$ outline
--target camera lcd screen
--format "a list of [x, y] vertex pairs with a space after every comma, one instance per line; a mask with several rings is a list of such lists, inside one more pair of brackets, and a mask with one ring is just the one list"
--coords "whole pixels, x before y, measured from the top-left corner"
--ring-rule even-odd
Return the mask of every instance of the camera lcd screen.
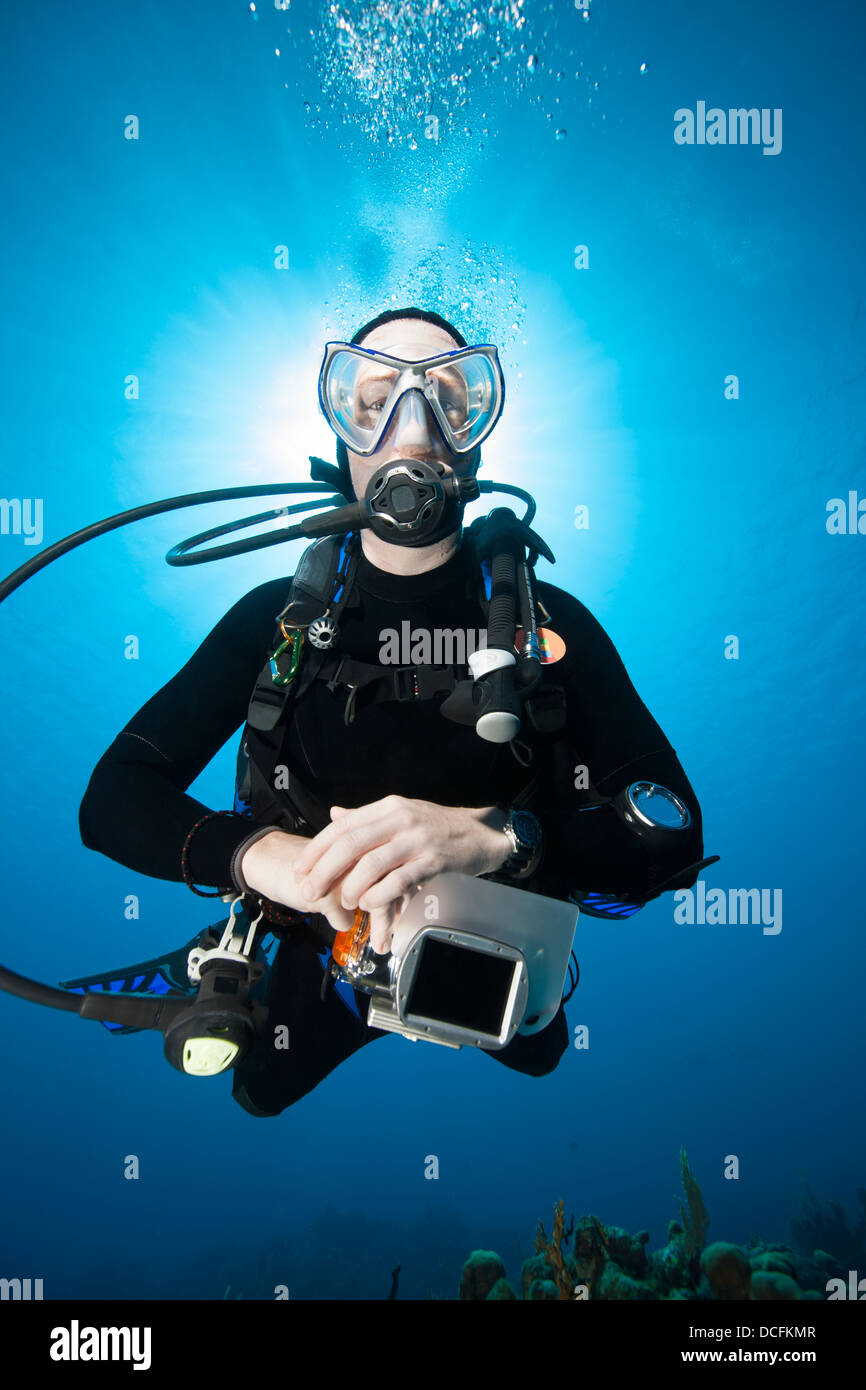
[[427, 936], [422, 939], [420, 955], [405, 1012], [421, 1018], [441, 1021], [476, 1032], [498, 1036], [501, 1031], [515, 965], [514, 961]]

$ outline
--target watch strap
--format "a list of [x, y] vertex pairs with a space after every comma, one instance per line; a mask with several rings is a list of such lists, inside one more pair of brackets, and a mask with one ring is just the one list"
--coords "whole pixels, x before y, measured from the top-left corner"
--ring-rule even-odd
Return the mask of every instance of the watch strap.
[[[524, 807], [510, 803], [497, 803], [497, 809], [501, 810], [507, 819], [503, 829], [512, 844], [512, 852], [497, 871], [498, 874], [517, 880], [528, 878], [536, 871], [540, 863], [542, 851], [541, 828], [538, 818]], [[514, 823], [514, 819], [517, 814], [530, 815], [538, 829], [538, 841], [534, 846], [522, 840]]]

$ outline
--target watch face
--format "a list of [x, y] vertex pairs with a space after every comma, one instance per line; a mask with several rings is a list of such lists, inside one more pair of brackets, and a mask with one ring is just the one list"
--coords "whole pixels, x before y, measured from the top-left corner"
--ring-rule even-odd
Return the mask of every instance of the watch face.
[[539, 839], [539, 823], [533, 814], [525, 811], [515, 811], [512, 817], [512, 824], [515, 832], [521, 842], [533, 848], [537, 847]]

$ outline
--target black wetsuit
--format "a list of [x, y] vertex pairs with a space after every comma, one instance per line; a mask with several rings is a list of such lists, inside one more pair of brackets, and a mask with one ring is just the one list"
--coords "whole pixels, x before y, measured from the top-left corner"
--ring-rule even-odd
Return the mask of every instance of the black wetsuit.
[[[521, 764], [510, 746], [485, 742], [470, 728], [445, 719], [435, 701], [365, 704], [361, 691], [351, 724], [343, 722], [348, 690], [316, 680], [291, 713], [280, 761], [328, 803], [356, 807], [392, 793], [447, 805], [486, 806], [513, 798], [537, 768], [542, 773], [532, 806], [542, 823], [546, 848], [532, 888], [565, 900], [573, 889], [639, 894], [702, 856], [700, 807], [673, 749], [638, 696], [609, 637], [579, 600], [540, 580], [537, 594], [567, 649], [561, 661], [544, 668], [545, 680], [566, 687], [568, 729], [556, 739], [521, 733], [536, 750], [532, 769]], [[188, 832], [210, 810], [185, 791], [230, 737], [243, 726], [254, 682], [271, 649], [276, 616], [284, 607], [291, 580], [284, 577], [259, 586], [235, 603], [176, 676], [136, 713], [98, 762], [80, 807], [80, 830], [84, 845], [151, 877], [182, 881], [181, 854]], [[276, 1114], [308, 1091], [353, 1050], [378, 1036], [333, 993], [320, 1002], [321, 946], [299, 929], [283, 939], [269, 980], [271, 1019], [289, 1023], [291, 1047], [279, 1053], [266, 1038], [235, 1072], [235, 1096], [251, 1113]], [[341, 618], [341, 649], [360, 660], [378, 662], [385, 630], [409, 621], [411, 629], [483, 629], [486, 621], [478, 597], [478, 579], [465, 546], [443, 565], [422, 575], [394, 576], [361, 559], [352, 603]], [[688, 803], [694, 823], [673, 855], [651, 856], [611, 812], [580, 813], [588, 794], [574, 787], [577, 767], [586, 766], [593, 787], [607, 795], [642, 777], [665, 785]], [[263, 821], [222, 816], [202, 824], [191, 841], [188, 864], [196, 885], [231, 889], [230, 862], [236, 847]], [[563, 1009], [539, 1035], [519, 1036], [491, 1057], [535, 1076], [552, 1070], [568, 1044]]]

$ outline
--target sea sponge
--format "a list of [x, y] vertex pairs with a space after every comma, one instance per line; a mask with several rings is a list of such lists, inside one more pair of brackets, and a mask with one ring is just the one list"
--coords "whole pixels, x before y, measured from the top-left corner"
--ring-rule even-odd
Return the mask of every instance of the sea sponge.
[[751, 1257], [751, 1263], [752, 1269], [785, 1274], [791, 1278], [795, 1277], [794, 1262], [790, 1257], [779, 1251], [767, 1250]]
[[487, 1295], [486, 1301], [503, 1301], [516, 1300], [517, 1296], [509, 1281], [505, 1278], [499, 1278]]
[[523, 1300], [528, 1300], [530, 1296], [529, 1290], [533, 1282], [537, 1280], [550, 1280], [553, 1276], [553, 1271], [544, 1254], [537, 1254], [530, 1257], [523, 1262], [521, 1269], [521, 1288]]
[[647, 1259], [646, 1246], [651, 1238], [646, 1230], [633, 1235], [623, 1228], [607, 1225], [603, 1228], [607, 1241], [607, 1250], [608, 1258], [627, 1274], [638, 1279], [643, 1279], [647, 1271]]
[[459, 1295], [460, 1300], [485, 1300], [497, 1282], [505, 1277], [505, 1265], [497, 1253], [491, 1251], [475, 1250], [464, 1264], [460, 1282]]
[[684, 1248], [684, 1234], [678, 1222], [671, 1222], [669, 1228], [677, 1227], [664, 1247], [658, 1250], [652, 1251], [649, 1257], [649, 1274], [663, 1290], [671, 1290], [693, 1284], [694, 1280], [690, 1273], [690, 1263]]
[[720, 1300], [745, 1300], [748, 1296], [751, 1273], [749, 1261], [741, 1249], [736, 1245], [725, 1242], [715, 1242], [706, 1248], [701, 1256], [700, 1265], [702, 1271], [707, 1277], [715, 1299]]
[[561, 1297], [556, 1283], [550, 1279], [536, 1279], [530, 1284], [527, 1296], [529, 1300], [534, 1301], [557, 1300]]
[[593, 1292], [593, 1296], [601, 1300], [634, 1301], [655, 1300], [659, 1298], [659, 1294], [648, 1283], [631, 1277], [612, 1261], [608, 1261]]
[[834, 1256], [819, 1248], [813, 1249], [812, 1258], [813, 1264], [835, 1276], [840, 1272], [841, 1266]]
[[750, 1286], [750, 1298], [757, 1301], [774, 1300], [799, 1300], [801, 1296], [801, 1291], [793, 1279], [784, 1273], [776, 1271], [756, 1270], [752, 1275]]
[[574, 1232], [573, 1262], [568, 1266], [578, 1282], [593, 1286], [599, 1277], [608, 1256], [608, 1238], [605, 1230], [598, 1218], [593, 1215], [584, 1215], [577, 1221]]

